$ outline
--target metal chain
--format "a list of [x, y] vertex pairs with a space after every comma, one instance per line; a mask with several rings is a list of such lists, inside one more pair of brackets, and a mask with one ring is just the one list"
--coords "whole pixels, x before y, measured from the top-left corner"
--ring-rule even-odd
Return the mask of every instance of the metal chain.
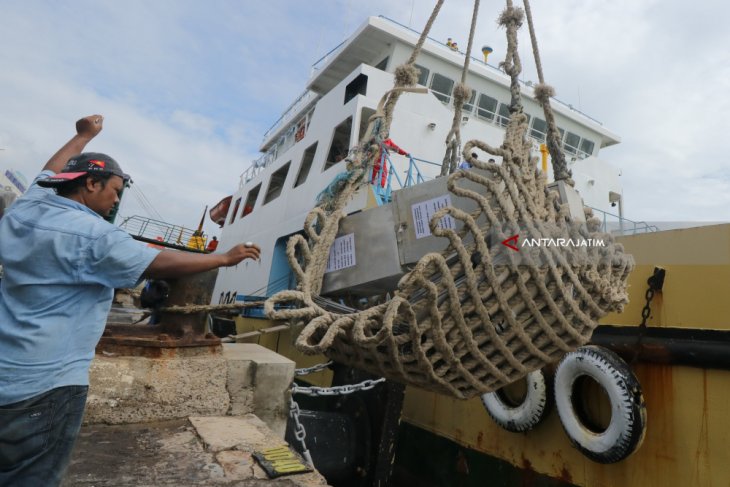
[[298, 405], [294, 399], [292, 394], [290, 397], [290, 410], [289, 415], [292, 419], [294, 423], [294, 434], [296, 438], [300, 443], [302, 448], [302, 454], [305, 460], [310, 466], [314, 466], [311, 455], [306, 445], [305, 439], [306, 437], [306, 432], [299, 418], [300, 414], [300, 410]]
[[631, 361], [632, 365], [638, 361], [641, 350], [642, 341], [647, 327], [647, 321], [651, 314], [651, 309], [650, 305], [654, 297], [656, 291], [661, 291], [663, 286], [665, 270], [657, 267], [654, 271], [653, 275], [647, 280], [648, 288], [645, 294], [646, 303], [641, 312], [642, 319], [639, 325], [639, 329], [633, 357]]
[[385, 378], [380, 378], [375, 380], [369, 379], [357, 384], [348, 384], [340, 386], [328, 387], [305, 387], [294, 385], [291, 387], [292, 394], [302, 394], [314, 397], [321, 396], [328, 396], [345, 395], [360, 391], [368, 390], [385, 381]]
[[294, 371], [295, 376], [302, 376], [306, 375], [323, 370], [329, 367], [333, 362], [329, 360], [328, 362], [320, 364], [315, 365], [307, 368], [299, 368]]
[[[374, 380], [369, 379], [357, 384], [351, 384], [326, 388], [322, 387], [303, 387], [292, 384], [291, 390], [289, 415], [292, 419], [294, 423], [294, 436], [300, 442], [304, 459], [310, 466], [314, 466], [311, 455], [306, 445], [306, 432], [304, 427], [300, 421], [300, 410], [298, 405], [294, 398], [294, 394], [300, 393], [311, 396], [329, 396], [350, 394], [354, 392], [368, 390], [373, 388], [378, 384], [384, 382], [386, 378], [381, 378]], [[316, 365], [307, 369], [297, 369], [297, 371], [307, 371], [310, 369], [320, 370], [332, 363], [331, 361], [326, 364], [322, 364]]]
[[646, 323], [651, 313], [650, 304], [654, 296], [655, 292], [651, 285], [650, 285], [645, 294], [646, 303], [641, 312], [642, 320], [639, 326], [646, 328]]

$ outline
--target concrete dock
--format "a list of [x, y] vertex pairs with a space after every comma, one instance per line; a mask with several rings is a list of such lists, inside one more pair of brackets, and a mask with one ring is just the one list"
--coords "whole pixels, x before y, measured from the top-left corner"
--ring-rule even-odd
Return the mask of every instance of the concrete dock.
[[119, 348], [98, 349], [90, 371], [90, 387], [84, 424], [63, 487], [120, 486], [327, 486], [325, 479], [318, 472], [300, 473], [271, 479], [252, 456], [254, 452], [285, 446], [284, 435], [288, 412], [289, 390], [294, 374], [294, 362], [256, 344], [226, 344], [218, 347], [161, 350], [154, 357], [119, 354]]
[[316, 472], [297, 474], [271, 479], [251, 456], [253, 452], [284, 445], [284, 441], [253, 414], [240, 417], [192, 417], [188, 419], [121, 425], [85, 425], [82, 429], [67, 476], [62, 487], [99, 487], [136, 486], [141, 487], [174, 486], [311, 487], [327, 486], [325, 479]]

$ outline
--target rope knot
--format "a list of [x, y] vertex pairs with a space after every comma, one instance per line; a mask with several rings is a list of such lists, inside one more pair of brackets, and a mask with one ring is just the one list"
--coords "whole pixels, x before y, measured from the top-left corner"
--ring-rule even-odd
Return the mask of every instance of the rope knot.
[[457, 83], [455, 87], [453, 92], [454, 100], [454, 105], [462, 106], [465, 101], [470, 99], [472, 93], [472, 89], [468, 86], [462, 83]]
[[543, 83], [538, 83], [534, 89], [535, 96], [538, 101], [543, 105], [547, 103], [551, 97], [555, 96], [555, 91], [553, 87], [547, 84]]
[[524, 13], [523, 9], [519, 8], [511, 7], [506, 7], [501, 14], [497, 22], [497, 24], [506, 28], [512, 25], [516, 26], [517, 28], [521, 27], [524, 17]]
[[395, 79], [395, 86], [411, 86], [416, 85], [419, 77], [419, 70], [412, 65], [405, 64], [407, 65], [401, 65], [396, 68], [394, 73]]

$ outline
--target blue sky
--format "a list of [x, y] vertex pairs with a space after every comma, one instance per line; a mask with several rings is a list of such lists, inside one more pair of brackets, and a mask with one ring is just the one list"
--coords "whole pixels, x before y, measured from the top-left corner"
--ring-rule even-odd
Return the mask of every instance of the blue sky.
[[[382, 14], [420, 30], [434, 2], [421, 0], [384, 0], [234, 1], [230, 0], [82, 1], [0, 0], [0, 149], [0, 169], [15, 168], [32, 178], [49, 156], [73, 134], [73, 121], [86, 114], [103, 113], [106, 128], [87, 149], [106, 152], [116, 158], [166, 221], [195, 227], [204, 208], [236, 190], [239, 175], [256, 156], [262, 135], [304, 88], [312, 63], [354, 31], [367, 16]], [[727, 127], [724, 114], [730, 111], [730, 35], [719, 20], [729, 9], [718, 0], [704, 1], [701, 9], [681, 1], [567, 0], [559, 2], [532, 2], [546, 77], [556, 89], [558, 98], [593, 116], [622, 137], [623, 143], [602, 153], [603, 158], [622, 168], [626, 216], [641, 220], [727, 220], [730, 212], [730, 175], [724, 149]], [[455, 38], [465, 48], [472, 6], [467, 0], [448, 0], [431, 34], [438, 39]], [[475, 44], [496, 48], [489, 61], [496, 64], [504, 54], [504, 34], [494, 23], [503, 3], [482, 1]], [[526, 80], [535, 79], [525, 27], [520, 38]], [[122, 214], [146, 214], [135, 198], [127, 196]]]

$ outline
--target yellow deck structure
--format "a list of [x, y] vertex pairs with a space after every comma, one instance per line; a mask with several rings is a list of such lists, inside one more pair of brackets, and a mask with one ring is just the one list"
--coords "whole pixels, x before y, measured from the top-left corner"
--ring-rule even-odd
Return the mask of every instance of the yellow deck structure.
[[[516, 466], [526, 468], [582, 486], [638, 486], [653, 487], [676, 486], [730, 486], [730, 371], [678, 366], [640, 363], [633, 368], [642, 385], [648, 416], [646, 437], [638, 451], [626, 460], [610, 465], [597, 464], [584, 457], [570, 445], [555, 411], [533, 431], [521, 434], [511, 433], [501, 429], [491, 421], [479, 400], [458, 401], [413, 389], [407, 390], [403, 415], [404, 420], [470, 448], [505, 460]], [[654, 297], [647, 327], [671, 327], [730, 330], [730, 225], [716, 225], [622, 237], [618, 239], [635, 258], [637, 265], [630, 278], [630, 303], [622, 314], [612, 314], [605, 317], [603, 323], [636, 327], [641, 320], [641, 310], [645, 303], [646, 282], [657, 265], [667, 270], [663, 290]]]

